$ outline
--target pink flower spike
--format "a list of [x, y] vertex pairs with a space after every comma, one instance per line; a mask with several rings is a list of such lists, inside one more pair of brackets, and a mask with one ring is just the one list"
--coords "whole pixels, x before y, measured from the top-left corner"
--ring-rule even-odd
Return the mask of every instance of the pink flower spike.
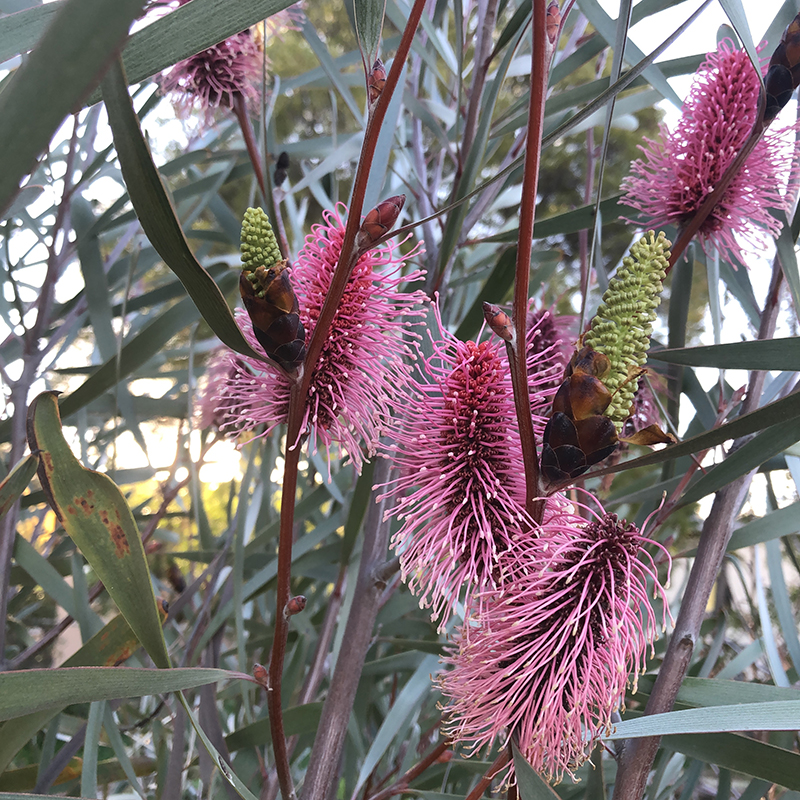
[[[161, 77], [162, 90], [170, 96], [179, 115], [185, 117], [195, 106], [203, 115], [206, 123], [210, 122], [213, 112], [219, 107], [233, 109], [236, 95], [242, 95], [246, 101], [256, 101], [264, 69], [270, 70], [269, 60], [265, 58], [262, 24], [254, 28], [242, 31], [176, 64]], [[299, 8], [288, 8], [266, 18], [266, 35], [279, 37], [283, 31], [296, 29], [303, 15]], [[178, 0], [178, 7], [186, 5], [191, 0]]]
[[656, 566], [644, 545], [661, 546], [643, 537], [635, 527], [613, 514], [591, 512], [590, 522], [562, 504], [541, 527], [539, 538], [526, 538], [499, 559], [504, 578], [503, 592], [485, 591], [481, 611], [473, 627], [466, 623], [460, 637], [458, 651], [445, 660], [454, 668], [440, 679], [442, 693], [449, 698], [447, 735], [478, 750], [502, 735], [513, 736], [520, 750], [535, 769], [556, 780], [572, 772], [588, 757], [595, 743], [611, 726], [611, 713], [622, 703], [629, 674], [644, 670], [647, 646], [656, 638], [658, 625], [649, 599], [653, 587], [665, 603], [662, 625], [666, 623], [666, 598], [658, 580]]
[[[401, 292], [401, 285], [421, 279], [422, 271], [401, 274], [406, 261], [419, 253], [419, 247], [402, 256], [399, 243], [390, 240], [382, 247], [363, 254], [356, 263], [312, 375], [300, 439], [308, 438], [311, 452], [323, 445], [329, 452], [334, 444], [341, 446], [360, 472], [364, 450], [371, 455], [391, 416], [391, 404], [408, 383], [412, 351], [406, 339], [416, 336], [410, 330], [424, 315], [425, 294], [421, 291]], [[235, 373], [228, 381], [225, 392], [217, 397], [219, 411], [227, 413], [226, 427], [230, 430], [265, 428], [259, 435], [264, 437], [286, 420], [293, 381], [279, 367], [230, 353], [227, 357]], [[308, 342], [313, 333], [339, 257], [344, 234], [343, 205], [324, 213], [324, 224], [314, 225], [292, 269], [292, 280]], [[236, 311], [244, 334], [253, 349], [261, 350], [245, 311]]]
[[[670, 223], [682, 227], [691, 219], [736, 157], [752, 130], [758, 112], [759, 78], [745, 51], [735, 50], [729, 40], [724, 40], [715, 53], [709, 53], [696, 76], [676, 129], [671, 134], [663, 125], [659, 139], [639, 147], [644, 157], [631, 164], [631, 173], [621, 185], [627, 193], [621, 201], [639, 210], [641, 217], [633, 222], [647, 228], [658, 228]], [[740, 241], [753, 248], [763, 248], [766, 236], [776, 236], [781, 225], [769, 212], [769, 208], [788, 210], [790, 169], [798, 153], [793, 126], [782, 130], [769, 131], [758, 143], [698, 232], [702, 247], [716, 246], [722, 257], [745, 263]]]
[[[402, 573], [423, 606], [432, 606], [432, 619], [439, 619], [440, 630], [446, 625], [455, 604], [483, 588], [497, 586], [496, 567], [501, 554], [513, 548], [518, 540], [534, 535], [535, 522], [525, 512], [525, 484], [521, 461], [521, 449], [505, 343], [495, 336], [482, 343], [460, 341], [443, 329], [437, 306], [434, 311], [442, 338], [432, 341], [434, 354], [419, 365], [426, 381], [416, 383], [404, 413], [391, 430], [396, 443], [389, 454], [400, 474], [385, 486], [392, 505], [387, 514], [403, 521], [391, 544], [400, 555]], [[537, 399], [538, 374], [530, 369], [532, 398]], [[534, 425], [540, 436], [546, 420], [535, 416]]]
[[217, 107], [232, 109], [236, 95], [241, 95], [248, 101], [255, 101], [258, 96], [255, 86], [261, 75], [263, 55], [250, 31], [245, 30], [175, 65], [163, 78], [161, 83], [163, 91], [171, 96], [173, 104], [180, 116], [186, 116], [194, 107], [198, 108], [208, 123]]

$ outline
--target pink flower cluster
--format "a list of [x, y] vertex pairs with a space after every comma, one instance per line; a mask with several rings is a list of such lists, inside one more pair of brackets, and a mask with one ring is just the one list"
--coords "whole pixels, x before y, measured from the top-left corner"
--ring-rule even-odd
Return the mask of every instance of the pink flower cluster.
[[[645, 228], [658, 228], [670, 223], [682, 227], [693, 217], [736, 157], [752, 131], [758, 112], [759, 78], [745, 51], [736, 49], [725, 39], [700, 67], [683, 108], [682, 117], [673, 133], [662, 126], [659, 138], [640, 147], [644, 157], [631, 165], [631, 174], [621, 185], [627, 193], [621, 201], [639, 210], [641, 218], [635, 221]], [[699, 235], [703, 247], [716, 246], [723, 258], [734, 258], [743, 263], [742, 242], [755, 247], [763, 246], [764, 235], [775, 236], [781, 225], [769, 212], [769, 208], [788, 209], [787, 184], [792, 164], [797, 155], [793, 128], [769, 132], [762, 137], [701, 227]]]
[[[424, 377], [411, 385], [411, 393], [391, 431], [395, 444], [389, 453], [400, 475], [385, 487], [393, 505], [387, 514], [403, 521], [392, 542], [400, 556], [403, 573], [423, 606], [430, 604], [443, 629], [455, 604], [476, 589], [495, 585], [498, 559], [521, 535], [529, 535], [534, 523], [525, 510], [525, 485], [509, 367], [503, 342], [495, 337], [481, 343], [460, 341], [443, 329], [437, 308], [436, 315], [442, 338], [432, 340], [433, 355], [419, 365]], [[560, 362], [560, 338], [540, 348], [544, 333], [536, 324], [528, 331], [530, 387], [532, 407], [542, 409], [555, 390], [551, 380], [553, 372], [563, 372], [564, 364]], [[539, 436], [545, 427], [544, 417], [533, 417]], [[547, 312], [539, 320], [548, 320]]]
[[[173, 104], [181, 116], [185, 116], [196, 107], [208, 121], [217, 108], [233, 108], [235, 97], [240, 96], [249, 102], [257, 100], [263, 71], [269, 68], [269, 62], [263, 50], [263, 43], [259, 42], [251, 30], [244, 30], [178, 63], [162, 77], [161, 83], [163, 91], [171, 96]], [[297, 12], [292, 9], [287, 9], [267, 19], [268, 31], [275, 36], [280, 30], [294, 29]], [[183, 6], [191, 0], [178, 0], [178, 5]]]
[[[403, 273], [404, 264], [418, 252], [417, 248], [402, 256], [399, 244], [390, 240], [380, 249], [368, 251], [356, 263], [313, 372], [300, 437], [309, 439], [312, 452], [320, 445], [330, 450], [334, 444], [341, 446], [359, 470], [363, 460], [362, 448], [372, 453], [391, 416], [392, 403], [409, 383], [410, 361], [414, 356], [408, 341], [416, 336], [410, 327], [424, 315], [425, 294], [420, 291], [402, 292], [401, 285], [420, 279], [422, 272]], [[227, 359], [231, 374], [217, 399], [217, 408], [231, 431], [261, 429], [258, 436], [266, 436], [287, 419], [292, 380], [278, 367], [228, 352]], [[300, 306], [300, 316], [309, 340], [316, 326], [340, 253], [344, 234], [343, 205], [324, 215], [325, 223], [313, 226], [291, 272], [291, 281]], [[240, 325], [251, 347], [261, 350], [245, 311], [239, 312]]]
[[586, 760], [598, 738], [610, 729], [611, 713], [621, 705], [629, 675], [643, 670], [647, 646], [655, 640], [659, 626], [651, 606], [648, 587], [654, 585], [664, 601], [655, 563], [643, 546], [663, 547], [642, 537], [636, 527], [606, 512], [596, 513], [582, 507], [589, 520], [563, 505], [537, 530], [538, 536], [523, 538], [499, 560], [504, 579], [501, 591], [483, 591], [481, 613], [462, 628], [457, 651], [446, 660], [454, 667], [439, 681], [444, 695], [450, 698], [448, 735], [479, 750], [501, 736], [512, 736], [523, 755], [536, 770], [558, 781]]
[[[461, 342], [444, 330], [437, 315], [441, 336], [432, 340], [433, 354], [422, 362], [404, 413], [391, 431], [396, 443], [389, 454], [399, 475], [384, 487], [391, 505], [387, 513], [402, 522], [393, 540], [405, 579], [424, 607], [429, 605], [442, 630], [462, 602], [464, 620], [456, 650], [445, 660], [452, 669], [439, 680], [443, 694], [449, 699], [447, 735], [476, 749], [487, 747], [500, 737], [511, 736], [534, 768], [557, 780], [580, 765], [622, 701], [629, 674], [643, 668], [645, 648], [655, 637], [657, 626], [648, 596], [650, 582], [660, 589], [656, 566], [644, 547], [651, 543], [632, 525], [610, 514], [570, 503], [562, 494], [548, 497], [541, 525], [527, 513], [519, 436], [505, 345], [498, 339]], [[549, 332], [544, 314], [527, 334], [529, 388], [532, 408], [544, 408], [555, 391], [570, 350]], [[540, 438], [546, 420], [534, 415], [534, 426]]]

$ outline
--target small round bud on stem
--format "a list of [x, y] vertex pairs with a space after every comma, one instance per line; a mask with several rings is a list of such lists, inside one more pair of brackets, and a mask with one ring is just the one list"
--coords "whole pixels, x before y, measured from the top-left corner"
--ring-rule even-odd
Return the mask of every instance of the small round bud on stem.
[[375, 62], [367, 77], [367, 84], [370, 106], [374, 105], [380, 97], [385, 85], [387, 76], [385, 66], [379, 57]]
[[510, 317], [497, 305], [486, 302], [484, 302], [483, 307], [484, 317], [487, 324], [496, 335], [507, 342], [513, 342], [515, 337], [515, 331], [513, 323]]
[[263, 665], [256, 663], [253, 668], [253, 676], [260, 685], [266, 689], [269, 689], [269, 678], [267, 669]]
[[405, 203], [405, 195], [397, 195], [383, 201], [377, 206], [367, 213], [357, 234], [355, 244], [356, 258], [376, 246], [380, 239], [394, 226]]
[[291, 598], [287, 603], [284, 609], [284, 616], [287, 618], [303, 611], [306, 606], [307, 601], [305, 596], [300, 595]]
[[546, 23], [546, 32], [548, 40], [551, 46], [555, 46], [561, 23], [561, 13], [557, 0], [552, 0], [547, 8]]

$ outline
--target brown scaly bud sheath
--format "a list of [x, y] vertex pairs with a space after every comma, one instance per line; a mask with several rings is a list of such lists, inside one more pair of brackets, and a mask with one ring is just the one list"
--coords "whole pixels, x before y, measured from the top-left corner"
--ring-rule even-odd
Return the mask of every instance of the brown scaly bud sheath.
[[370, 106], [374, 105], [380, 97], [386, 82], [386, 71], [384, 63], [379, 57], [375, 62], [367, 77], [367, 86]]
[[766, 101], [763, 118], [765, 124], [769, 124], [789, 101], [793, 92], [800, 84], [800, 15], [799, 13], [785, 29], [777, 46], [770, 59], [768, 71], [764, 80], [766, 97]]
[[356, 258], [374, 247], [385, 234], [394, 226], [405, 203], [405, 195], [397, 195], [383, 201], [377, 206], [367, 213], [357, 234], [355, 242]]
[[510, 342], [514, 342], [514, 327], [511, 319], [508, 314], [495, 304], [484, 302], [483, 305], [484, 318], [487, 324], [495, 334], [505, 341]]
[[299, 305], [291, 284], [288, 262], [283, 259], [267, 216], [261, 209], [250, 208], [246, 212], [242, 228], [241, 256], [243, 264], [243, 270], [240, 276], [240, 294], [252, 324], [254, 334], [268, 356], [278, 363], [289, 375], [297, 375], [301, 369], [305, 355], [305, 331], [299, 315]]

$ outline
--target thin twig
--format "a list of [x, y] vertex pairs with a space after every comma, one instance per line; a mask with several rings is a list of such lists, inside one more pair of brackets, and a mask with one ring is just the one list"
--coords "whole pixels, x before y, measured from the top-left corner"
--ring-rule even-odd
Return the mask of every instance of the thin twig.
[[535, 504], [535, 498], [541, 496], [537, 449], [530, 407], [528, 384], [526, 350], [526, 325], [533, 233], [541, 149], [548, 68], [548, 53], [546, 29], [547, 0], [533, 0], [533, 39], [531, 73], [531, 88], [528, 121], [516, 265], [513, 310], [515, 338], [508, 351], [513, 352], [511, 365], [515, 404], [520, 434], [526, 487], [526, 507], [530, 514], [543, 513], [543, 504]]
[[491, 766], [466, 797], [465, 800], [479, 800], [494, 778], [511, 760], [511, 747], [506, 747], [495, 760]]
[[371, 796], [368, 800], [386, 800], [395, 795], [404, 793], [412, 781], [420, 775], [440, 758], [452, 744], [449, 740], [444, 739], [418, 763], [411, 768], [392, 785]]
[[[294, 800], [295, 796], [285, 739], [281, 703], [281, 688], [288, 624], [283, 611], [289, 599], [289, 590], [298, 465], [305, 408], [312, 376], [356, 260], [355, 240], [361, 221], [361, 213], [370, 170], [379, 134], [392, 95], [397, 86], [425, 5], [426, 0], [415, 0], [381, 95], [371, 110], [354, 182], [353, 189], [340, 255], [322, 308], [308, 346], [302, 379], [292, 387], [287, 424], [287, 444], [282, 491], [276, 599], [277, 605], [275, 632], [269, 670], [270, 686], [268, 701], [273, 748], [283, 800]], [[324, 782], [328, 773], [327, 766], [316, 773]], [[304, 787], [304, 795], [311, 783], [307, 775]]]

